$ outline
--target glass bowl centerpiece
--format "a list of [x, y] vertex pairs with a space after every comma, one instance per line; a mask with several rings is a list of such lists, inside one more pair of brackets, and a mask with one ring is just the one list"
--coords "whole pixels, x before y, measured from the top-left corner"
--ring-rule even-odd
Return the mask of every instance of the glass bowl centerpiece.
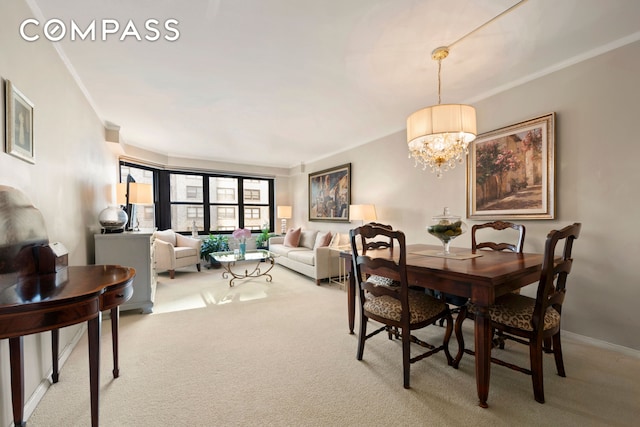
[[466, 232], [467, 228], [466, 224], [462, 221], [460, 216], [451, 215], [448, 207], [445, 207], [442, 215], [432, 216], [432, 224], [427, 227], [428, 233], [438, 238], [443, 243], [443, 252], [438, 254], [446, 256], [452, 255], [449, 248], [450, 244], [452, 240]]

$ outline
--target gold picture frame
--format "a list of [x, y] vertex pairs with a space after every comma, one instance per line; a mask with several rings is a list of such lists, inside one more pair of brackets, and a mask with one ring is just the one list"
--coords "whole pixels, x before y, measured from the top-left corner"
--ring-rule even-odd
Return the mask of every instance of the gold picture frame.
[[479, 135], [469, 146], [467, 177], [467, 216], [471, 219], [493, 220], [534, 219], [554, 219], [555, 212], [555, 113], [550, 113], [545, 115]]
[[8, 80], [6, 80], [5, 87], [5, 121], [6, 143], [6, 152], [11, 155], [33, 164], [35, 163], [33, 120], [34, 104]]
[[349, 222], [349, 208], [351, 197], [351, 163], [309, 174], [309, 221]]

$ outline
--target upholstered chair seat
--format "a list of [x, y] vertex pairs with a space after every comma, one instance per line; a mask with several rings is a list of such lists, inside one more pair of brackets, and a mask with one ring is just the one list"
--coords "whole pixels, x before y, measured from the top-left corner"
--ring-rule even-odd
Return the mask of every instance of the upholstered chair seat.
[[[535, 299], [520, 295], [511, 293], [499, 298], [494, 305], [489, 308], [489, 314], [492, 322], [528, 331], [533, 331], [532, 323], [533, 313], [536, 301]], [[550, 305], [546, 311], [544, 319], [544, 329], [549, 330], [559, 327], [561, 315]], [[475, 306], [470, 303], [468, 307], [468, 311], [475, 312]]]
[[[439, 314], [446, 310], [446, 306], [444, 302], [419, 291], [409, 290], [409, 302], [410, 324], [415, 324], [423, 322]], [[401, 318], [402, 310], [401, 302], [396, 298], [387, 295], [383, 295], [378, 297], [371, 297], [366, 300], [364, 304], [364, 309], [368, 312], [387, 319], [400, 322]]]

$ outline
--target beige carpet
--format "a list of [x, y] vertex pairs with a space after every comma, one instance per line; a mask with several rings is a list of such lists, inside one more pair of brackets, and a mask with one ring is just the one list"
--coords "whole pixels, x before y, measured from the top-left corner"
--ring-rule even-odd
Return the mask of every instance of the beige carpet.
[[[545, 405], [534, 402], [530, 377], [493, 364], [488, 410], [478, 408], [472, 357], [465, 356], [458, 371], [448, 367], [441, 353], [412, 365], [410, 391], [402, 388], [400, 341], [388, 341], [384, 335], [367, 343], [363, 362], [355, 360], [357, 337], [347, 333], [346, 293], [336, 285], [315, 286], [315, 282], [281, 267], [274, 268], [272, 284], [260, 279], [239, 282], [231, 289], [219, 270], [179, 271], [174, 281], [160, 274], [154, 314], [148, 315], [124, 313], [120, 325], [121, 377], [113, 381], [111, 374], [110, 322], [103, 322], [100, 420], [102, 426], [490, 426], [636, 426], [640, 417], [640, 364], [638, 358], [589, 346], [567, 337], [563, 340], [568, 378], [557, 377], [552, 357], [545, 357]], [[28, 426], [90, 426], [87, 343], [85, 334], [61, 370], [60, 382], [51, 386], [29, 420]], [[504, 353], [527, 358], [524, 346], [510, 342]], [[430, 336], [439, 338], [444, 328], [430, 327]], [[467, 338], [471, 340], [471, 329], [466, 329]]]

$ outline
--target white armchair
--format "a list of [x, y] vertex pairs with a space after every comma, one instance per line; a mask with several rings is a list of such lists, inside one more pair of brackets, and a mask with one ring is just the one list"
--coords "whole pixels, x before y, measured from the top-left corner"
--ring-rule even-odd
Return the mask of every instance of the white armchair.
[[174, 279], [176, 269], [188, 266], [195, 264], [198, 271], [201, 271], [200, 256], [200, 249], [202, 240], [184, 236], [170, 229], [168, 230], [154, 232], [154, 266], [157, 271], [169, 271], [170, 278]]

